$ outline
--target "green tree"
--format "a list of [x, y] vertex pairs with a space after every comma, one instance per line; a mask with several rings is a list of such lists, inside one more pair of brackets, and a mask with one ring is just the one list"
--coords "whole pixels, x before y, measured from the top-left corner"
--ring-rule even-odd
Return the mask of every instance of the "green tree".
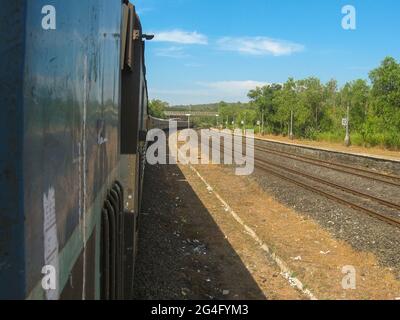
[[168, 103], [160, 100], [154, 99], [149, 102], [148, 111], [150, 115], [157, 118], [164, 119], [165, 117], [165, 110], [169, 107]]
[[[400, 135], [399, 131], [400, 125], [400, 65], [393, 57], [386, 57], [379, 67], [370, 72], [370, 78], [372, 85], [370, 103], [372, 107], [373, 113], [369, 118], [365, 130], [369, 140], [373, 139], [375, 143], [383, 144], [389, 147], [400, 147]], [[377, 135], [381, 137], [380, 139], [376, 139]]]
[[400, 64], [398, 64], [394, 58], [388, 57], [385, 58], [380, 67], [370, 72], [370, 77], [372, 84], [372, 89], [371, 91], [373, 108], [376, 115], [383, 118], [384, 121], [387, 125], [399, 127], [400, 123]]
[[320, 130], [320, 120], [324, 117], [325, 113], [324, 94], [325, 92], [324, 87], [319, 79], [312, 77], [306, 79], [298, 81], [297, 85], [300, 96], [302, 108], [301, 108], [307, 117], [312, 116], [313, 120], [304, 121], [304, 124], [308, 122], [310, 127], [311, 127], [316, 131]]
[[342, 111], [340, 107], [340, 97], [338, 89], [338, 82], [334, 79], [330, 79], [324, 86], [323, 91], [324, 89], [323, 100], [323, 106], [324, 114], [320, 121], [319, 125], [322, 132], [329, 132], [338, 128], [341, 128]]
[[240, 124], [241, 124], [242, 120], [246, 127], [254, 127], [258, 119], [258, 117], [257, 110], [254, 108], [244, 108], [238, 113], [237, 118], [237, 123]]
[[296, 82], [293, 78], [289, 78], [287, 82], [283, 85], [282, 90], [275, 92], [273, 103], [276, 107], [276, 111], [273, 117], [275, 122], [279, 124], [279, 129], [280, 133], [286, 133], [289, 126], [291, 111], [298, 115], [296, 111], [298, 110], [299, 102], [297, 92], [297, 86]]
[[269, 125], [272, 129], [277, 125], [274, 123], [275, 115], [277, 111], [277, 107], [275, 103], [274, 104], [275, 95], [282, 89], [282, 85], [278, 84], [271, 84], [251, 90], [248, 94], [251, 104], [255, 106], [259, 116], [260, 120], [264, 121], [264, 123]]
[[350, 122], [352, 128], [358, 131], [362, 129], [367, 119], [368, 113], [368, 106], [370, 91], [370, 89], [366, 81], [361, 79], [351, 82], [347, 83], [341, 91], [343, 112], [347, 109], [348, 104], [350, 108]]

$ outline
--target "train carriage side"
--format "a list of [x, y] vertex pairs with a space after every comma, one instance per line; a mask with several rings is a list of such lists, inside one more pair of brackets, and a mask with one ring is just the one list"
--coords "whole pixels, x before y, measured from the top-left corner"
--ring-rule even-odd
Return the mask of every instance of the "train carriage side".
[[0, 299], [122, 299], [132, 297], [133, 271], [138, 212], [139, 212], [141, 176], [145, 142], [142, 138], [147, 111], [147, 91], [144, 63], [144, 47], [140, 22], [133, 5], [126, 1], [112, 0], [65, 1], [61, 0], [43, 1], [16, 0], [3, 2], [0, 17], [1, 24], [0, 33], [0, 102], [3, 112], [0, 123]]

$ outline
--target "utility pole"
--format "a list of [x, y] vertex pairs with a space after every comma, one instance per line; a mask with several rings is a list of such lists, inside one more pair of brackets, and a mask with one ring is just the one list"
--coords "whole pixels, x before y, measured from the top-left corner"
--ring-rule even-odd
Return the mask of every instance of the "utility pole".
[[293, 110], [291, 110], [291, 115], [290, 130], [289, 137], [292, 141], [294, 137], [293, 134]]
[[186, 114], [187, 117], [188, 129], [190, 129], [190, 118], [191, 114]]
[[261, 126], [262, 124], [261, 134], [264, 135], [264, 110], [262, 110], [262, 117]]
[[350, 133], [349, 129], [350, 115], [350, 106], [351, 105], [347, 104], [347, 116], [346, 127], [346, 131], [345, 144], [348, 148], [351, 144]]

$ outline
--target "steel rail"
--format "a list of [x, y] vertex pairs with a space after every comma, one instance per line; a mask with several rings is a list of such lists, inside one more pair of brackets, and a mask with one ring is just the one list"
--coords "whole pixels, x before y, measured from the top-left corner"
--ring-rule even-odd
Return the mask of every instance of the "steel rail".
[[[255, 146], [255, 149], [263, 152], [270, 153], [286, 157], [295, 160], [319, 166], [324, 167], [329, 169], [354, 175], [359, 177], [371, 179], [377, 181], [388, 184], [396, 186], [400, 186], [400, 176], [393, 175], [381, 173], [348, 165], [335, 163], [329, 161], [318, 159], [313, 158], [300, 155], [295, 155], [292, 153], [281, 151], [274, 150], [266, 147]], [[399, 181], [399, 182], [396, 182], [388, 180], [387, 179], [394, 179]], [[378, 176], [379, 177], [373, 177], [367, 174]], [[363, 172], [359, 173], [353, 171]], [[382, 178], [387, 178], [383, 180]], [[339, 169], [344, 168], [346, 169]]]
[[347, 206], [353, 209], [364, 212], [369, 215], [373, 217], [390, 224], [396, 227], [400, 228], [400, 220], [389, 217], [385, 215], [364, 207], [332, 194], [321, 190], [304, 183], [297, 180], [284, 175], [275, 171], [275, 170], [271, 169], [271, 165], [266, 164], [257, 160], [254, 162], [258, 163], [258, 167], [267, 172], [282, 179], [290, 182], [310, 191], [311, 191], [327, 198]]
[[302, 176], [314, 181], [321, 183], [351, 194], [369, 199], [394, 209], [400, 209], [400, 205], [360, 192], [316, 177], [303, 172], [297, 171], [280, 165], [275, 163], [272, 163], [262, 159], [255, 159], [255, 164], [261, 169], [284, 180], [288, 181], [305, 189], [347, 206], [353, 209], [364, 212], [370, 216], [390, 224], [396, 227], [400, 228], [400, 220], [388, 216], [364, 207], [342, 198], [299, 181], [277, 172], [270, 167], [277, 167], [281, 170], [285, 170], [294, 174]]
[[[339, 163], [335, 163], [331, 161], [323, 160], [296, 154], [284, 151], [279, 151], [269, 148], [265, 146], [258, 146], [254, 146], [255, 149], [263, 152], [267, 152], [287, 157], [291, 159], [327, 168], [333, 170], [354, 175], [360, 177], [369, 179], [396, 186], [400, 186], [400, 176], [389, 174], [382, 173], [371, 170], [356, 167], [349, 165]], [[255, 139], [262, 143], [266, 143], [270, 142], [261, 139]], [[398, 182], [387, 180], [385, 179], [390, 179], [397, 180]], [[277, 144], [282, 144], [278, 142], [271, 142]], [[379, 177], [373, 177], [369, 175], [374, 175]], [[341, 168], [349, 169], [348, 170], [340, 169]], [[362, 173], [353, 172], [355, 171], [361, 172]]]
[[339, 184], [333, 183], [324, 179], [319, 178], [304, 172], [292, 169], [278, 164], [274, 162], [263, 160], [265, 159], [257, 159], [257, 160], [265, 163], [279, 168], [297, 175], [302, 176], [319, 183], [327, 185], [333, 188], [341, 190], [341, 191], [350, 193], [356, 196], [362, 197], [379, 203], [390, 208], [400, 210], [400, 205], [380, 198], [358, 191], [344, 186]]

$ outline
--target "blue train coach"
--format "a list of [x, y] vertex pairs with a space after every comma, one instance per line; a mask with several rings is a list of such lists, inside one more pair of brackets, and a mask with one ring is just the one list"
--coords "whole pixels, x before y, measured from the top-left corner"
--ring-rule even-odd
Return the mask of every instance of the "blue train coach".
[[128, 299], [132, 298], [134, 265], [143, 173], [147, 114], [147, 88], [144, 55], [144, 42], [152, 37], [144, 35], [134, 6], [129, 1], [113, 0], [21, 0], [1, 1], [0, 20], [0, 141], [0, 299]]

